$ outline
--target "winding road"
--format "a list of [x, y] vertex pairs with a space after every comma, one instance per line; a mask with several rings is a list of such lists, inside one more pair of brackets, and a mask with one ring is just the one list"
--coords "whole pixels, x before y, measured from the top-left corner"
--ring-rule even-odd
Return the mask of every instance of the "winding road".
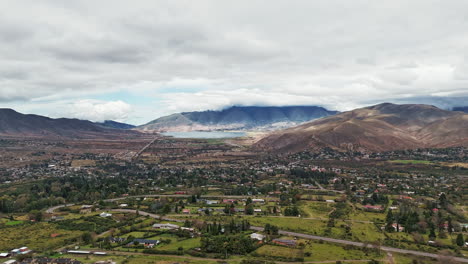
[[[325, 237], [306, 234], [287, 231], [279, 230], [279, 234], [284, 235], [298, 237], [306, 239], [316, 240], [320, 240], [333, 243], [363, 247], [375, 248], [377, 247], [384, 251], [389, 252], [396, 253], [407, 254], [438, 259], [442, 257], [448, 257], [432, 253], [418, 251], [412, 250], [408, 250], [390, 247], [384, 246], [376, 246], [365, 243], [346, 240]], [[139, 215], [146, 216], [162, 220], [178, 222], [182, 222], [185, 220], [175, 219], [169, 218], [154, 214], [141, 211], [138, 211]], [[450, 257], [452, 260], [465, 263], [468, 263], [468, 258], [456, 257]], [[129, 209], [115, 209], [114, 211], [133, 213], [137, 213], [137, 210]], [[264, 228], [262, 227], [251, 226], [250, 229], [256, 231], [263, 231]]]
[[[441, 258], [449, 258], [454, 261], [468, 263], [468, 258], [456, 257], [448, 256], [444, 256], [432, 253], [425, 252], [412, 250], [408, 250], [384, 246], [377, 246], [366, 243], [326, 237], [312, 235], [301, 233], [292, 232], [283, 230], [279, 230], [279, 234], [289, 236], [299, 237], [301, 238], [313, 240], [320, 240], [332, 243], [342, 244], [346, 245], [350, 245], [360, 247], [379, 248], [384, 251], [394, 253], [407, 254], [438, 259]], [[130, 213], [138, 213], [139, 215], [146, 216], [161, 220], [177, 222], [184, 222], [184, 220], [170, 218], [159, 215], [138, 210], [130, 209], [112, 209], [111, 211], [123, 212]], [[51, 213], [60, 208], [67, 206], [72, 206], [75, 204], [66, 204], [52, 207], [46, 210], [46, 212]], [[250, 229], [256, 231], [262, 231], [265, 229], [262, 227], [251, 226]], [[114, 201], [122, 199], [117, 197], [116, 199], [110, 199], [105, 201]], [[150, 197], [146, 195], [141, 197]], [[237, 196], [230, 196], [233, 197], [239, 197]]]

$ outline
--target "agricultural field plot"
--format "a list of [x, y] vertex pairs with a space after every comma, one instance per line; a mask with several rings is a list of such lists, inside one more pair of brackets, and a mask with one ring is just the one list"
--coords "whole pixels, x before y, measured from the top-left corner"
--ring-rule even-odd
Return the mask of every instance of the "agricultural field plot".
[[429, 165], [434, 164], [433, 162], [425, 160], [391, 160], [388, 162], [399, 164], [422, 164]]
[[364, 242], [374, 242], [379, 240], [384, 239], [384, 235], [382, 231], [380, 230], [373, 224], [357, 222], [353, 222], [352, 224], [348, 223], [351, 227], [351, 231], [353, 235], [353, 240]]
[[299, 249], [291, 248], [280, 246], [268, 245], [266, 245], [259, 248], [254, 252], [258, 255], [263, 257], [278, 258], [282, 260], [298, 260], [304, 257], [304, 251]]
[[266, 223], [270, 224], [275, 225], [279, 227], [279, 229], [287, 230], [299, 232], [303, 232], [311, 234], [319, 234], [326, 228], [327, 221], [323, 220], [319, 220], [307, 219], [295, 217], [250, 217], [244, 216], [245, 219], [249, 220], [250, 224], [254, 226], [265, 226]]
[[157, 248], [157, 249], [164, 250], [174, 251], [179, 249], [180, 247], [184, 249], [184, 250], [191, 249], [195, 248], [200, 247], [200, 238], [190, 238], [192, 239], [188, 239], [177, 241], [172, 242], [168, 244], [163, 245]]
[[12, 226], [19, 225], [24, 223], [24, 221], [20, 220], [11, 220], [9, 219], [4, 218], [0, 219], [0, 226], [4, 225], [7, 226]]
[[301, 201], [298, 206], [300, 211], [304, 213], [303, 217], [322, 218], [327, 218], [331, 211], [332, 212], [334, 208], [334, 204], [332, 203], [321, 202], [313, 201]]
[[[357, 248], [350, 246], [342, 246], [333, 244], [316, 242], [301, 239], [297, 241], [298, 245], [303, 245], [303, 248], [291, 248], [283, 246], [271, 245], [265, 245], [257, 249], [254, 254], [258, 254], [259, 256], [293, 260], [295, 259], [304, 258], [304, 261], [340, 261], [344, 262], [347, 260], [360, 260], [364, 263], [371, 259], [380, 260], [383, 256], [381, 253], [375, 250]], [[285, 239], [291, 239], [290, 237]]]
[[[5, 227], [0, 229], [0, 233], [2, 234], [2, 238], [0, 241], [0, 251], [6, 251], [23, 246], [27, 246], [31, 249], [40, 251], [56, 249], [61, 246], [68, 244], [72, 241], [76, 240], [83, 232], [66, 230], [58, 228], [55, 224], [44, 223], [28, 224], [17, 225]], [[23, 234], [29, 234], [26, 236]]]
[[360, 221], [377, 222], [381, 222], [385, 220], [386, 213], [370, 212], [359, 210], [353, 210], [353, 212], [349, 215], [349, 219], [355, 221]]
[[[395, 263], [402, 264], [412, 264], [416, 261], [420, 263], [434, 264], [435, 263], [441, 263], [441, 261], [436, 260], [429, 258], [417, 257], [409, 255], [402, 254], [392, 253], [393, 261], [394, 259]], [[387, 259], [389, 258], [388, 256]]]
[[304, 251], [312, 254], [309, 256], [305, 256], [305, 261], [341, 261], [345, 262], [345, 260], [363, 260], [364, 263], [366, 260], [375, 259], [377, 260], [382, 258], [382, 254], [377, 251], [373, 250], [356, 248], [351, 246], [342, 246], [334, 244], [326, 243], [322, 243], [311, 241], [304, 241], [305, 247]]
[[118, 236], [118, 237], [127, 238], [131, 236], [135, 238], [141, 238], [146, 237], [144, 236], [148, 233], [142, 232], [132, 232], [124, 234]]
[[[145, 255], [126, 253], [126, 255], [94, 256], [80, 256], [65, 254], [67, 255], [61, 255], [60, 257], [76, 259], [86, 264], [91, 264], [95, 263], [99, 261], [104, 261], [111, 260], [119, 264], [171, 264], [176, 263], [199, 264], [216, 264], [220, 263], [216, 260], [197, 258], [186, 256], [173, 256], [151, 255]], [[238, 263], [240, 262], [234, 261], [228, 263]]]
[[92, 160], [74, 160], [71, 162], [71, 166], [74, 167], [89, 167], [96, 166], [96, 161]]

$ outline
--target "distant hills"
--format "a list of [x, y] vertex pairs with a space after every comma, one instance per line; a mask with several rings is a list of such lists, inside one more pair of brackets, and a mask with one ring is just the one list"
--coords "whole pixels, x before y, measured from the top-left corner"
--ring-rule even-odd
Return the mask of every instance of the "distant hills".
[[468, 106], [459, 107], [461, 106], [457, 107], [453, 107], [453, 109], [451, 110], [455, 111], [459, 111], [463, 112], [468, 113]]
[[132, 129], [136, 127], [136, 126], [124, 123], [114, 121], [110, 120], [105, 120], [104, 122], [96, 123], [97, 124], [105, 127], [117, 129]]
[[0, 109], [0, 136], [5, 137], [29, 137], [52, 138], [108, 138], [125, 136], [138, 135], [139, 133], [135, 131], [130, 131], [110, 128], [88, 121], [83, 120], [62, 118], [54, 119], [42, 116], [29, 114], [22, 114], [10, 109]]
[[256, 143], [255, 147], [263, 150], [277, 152], [297, 152], [328, 147], [341, 151], [369, 151], [373, 152], [432, 147], [468, 146], [468, 114], [460, 112], [442, 110], [434, 106], [410, 104], [400, 105], [385, 103], [338, 114], [334, 116], [324, 118], [295, 127], [275, 132], [265, 137]]
[[138, 130], [149, 131], [157, 131], [161, 132], [166, 131], [176, 132], [183, 131], [202, 131], [232, 129], [244, 130], [248, 129], [253, 130], [270, 130], [289, 127], [297, 125], [301, 123], [336, 114], [336, 111], [330, 111], [324, 108], [316, 106], [290, 106], [280, 107], [270, 106], [266, 107], [258, 106], [235, 106], [219, 111], [186, 112], [174, 114], [159, 118], [144, 125], [137, 127]]

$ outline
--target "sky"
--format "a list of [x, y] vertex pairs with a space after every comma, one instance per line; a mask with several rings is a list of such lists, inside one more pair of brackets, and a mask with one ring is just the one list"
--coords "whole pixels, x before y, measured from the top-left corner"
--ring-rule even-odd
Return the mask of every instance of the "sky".
[[23, 113], [27, 113], [101, 121], [109, 119], [134, 124], [142, 124], [161, 116], [186, 111], [216, 110], [235, 105], [318, 105], [333, 110], [343, 111], [384, 102], [433, 104], [445, 109], [468, 104], [468, 1], [397, 0], [387, 1], [284, 0], [272, 1], [245, 0], [233, 1], [178, 0], [160, 1], [79, 0], [75, 1], [51, 0], [32, 1], [14, 0], [1, 0], [0, 5], [0, 108], [12, 108]]

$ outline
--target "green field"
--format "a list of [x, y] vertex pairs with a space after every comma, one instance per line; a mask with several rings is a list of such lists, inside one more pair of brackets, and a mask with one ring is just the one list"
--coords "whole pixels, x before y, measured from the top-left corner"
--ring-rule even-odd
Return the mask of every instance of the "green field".
[[265, 245], [256, 250], [255, 253], [263, 257], [269, 257], [285, 259], [293, 259], [302, 258], [303, 256], [303, 251], [298, 249], [291, 248], [279, 246], [269, 245]]
[[357, 260], [362, 260], [364, 263], [371, 259], [381, 259], [383, 255], [378, 252], [371, 250], [364, 251], [359, 248], [349, 247], [326, 243], [322, 243], [305, 240], [298, 240], [298, 244], [304, 244], [303, 249], [295, 248], [291, 248], [282, 246], [270, 245], [266, 245], [261, 247], [254, 252], [260, 256], [269, 257], [274, 257], [284, 259], [291, 259], [304, 258], [304, 261], [336, 261]]
[[[133, 255], [125, 256], [121, 255], [99, 256], [83, 256], [67, 255], [63, 255], [59, 257], [71, 258], [76, 259], [86, 264], [91, 264], [100, 261], [114, 260], [118, 264], [166, 264], [179, 263], [202, 264], [215, 264], [220, 263], [216, 260], [197, 258], [180, 256], [180, 257], [175, 256], [149, 255]], [[238, 263], [237, 261], [228, 263]]]
[[13, 226], [18, 225], [24, 223], [24, 221], [17, 220], [15, 221], [9, 221], [4, 224], [8, 226]]
[[[0, 239], [0, 251], [6, 251], [23, 246], [27, 246], [33, 250], [39, 251], [55, 249], [64, 245], [66, 240], [70, 240], [80, 236], [82, 232], [78, 231], [72, 231], [60, 229], [55, 226], [55, 224], [43, 223], [36, 223], [34, 224], [29, 224], [18, 226], [11, 226], [0, 229], [0, 233], [2, 234], [2, 239]], [[51, 234], [59, 234], [59, 236], [52, 238]]]
[[169, 244], [166, 244], [159, 247], [156, 249], [164, 250], [168, 250], [173, 251], [178, 250], [179, 247], [181, 247], [185, 250], [195, 248], [200, 247], [200, 238], [190, 238], [192, 239], [187, 239], [179, 241], [174, 241]]

